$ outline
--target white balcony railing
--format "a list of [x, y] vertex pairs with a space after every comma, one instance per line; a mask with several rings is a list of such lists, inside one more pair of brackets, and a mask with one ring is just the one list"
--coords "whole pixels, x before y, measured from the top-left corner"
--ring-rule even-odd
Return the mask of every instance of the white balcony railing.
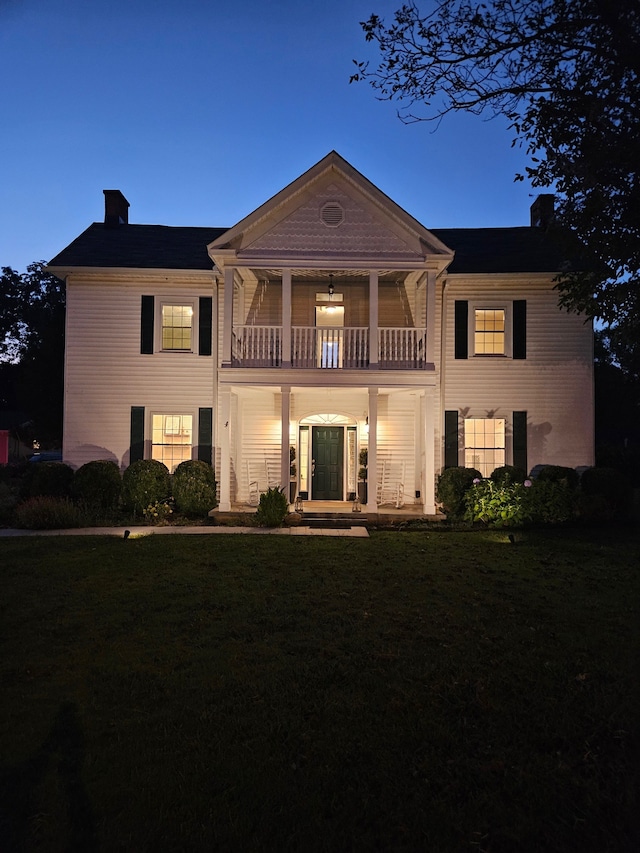
[[282, 360], [282, 326], [236, 326], [234, 330], [232, 341], [232, 362], [234, 366], [251, 367], [280, 367]]
[[426, 328], [401, 328], [379, 328], [379, 362], [381, 368], [416, 369], [424, 368], [426, 361]]
[[[369, 331], [367, 327], [330, 327], [296, 326], [291, 328], [291, 364], [295, 368], [354, 369], [369, 367]], [[236, 326], [232, 341], [232, 359], [234, 366], [247, 367], [280, 367], [285, 359], [282, 349], [282, 326]], [[387, 369], [424, 369], [426, 362], [426, 330], [422, 328], [395, 327], [378, 329], [379, 353], [379, 367]]]

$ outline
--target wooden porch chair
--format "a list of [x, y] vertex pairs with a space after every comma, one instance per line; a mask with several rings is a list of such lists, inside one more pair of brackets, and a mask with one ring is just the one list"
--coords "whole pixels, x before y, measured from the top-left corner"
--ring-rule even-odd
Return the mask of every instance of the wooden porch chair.
[[266, 460], [262, 461], [247, 461], [247, 475], [249, 502], [250, 506], [258, 506], [261, 494], [267, 492], [269, 488], [275, 488], [280, 486], [280, 470], [278, 465], [272, 460]]
[[380, 464], [376, 498], [378, 505], [394, 504], [397, 509], [401, 508], [404, 504], [404, 494], [405, 462], [397, 463], [387, 460], [383, 460]]

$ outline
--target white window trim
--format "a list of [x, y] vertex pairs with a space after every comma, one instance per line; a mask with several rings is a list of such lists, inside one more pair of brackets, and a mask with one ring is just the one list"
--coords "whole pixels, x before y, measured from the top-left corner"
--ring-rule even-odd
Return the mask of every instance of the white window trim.
[[[486, 359], [499, 359], [512, 358], [513, 346], [512, 315], [512, 301], [496, 301], [492, 299], [483, 299], [474, 301], [469, 300], [468, 347], [468, 351], [473, 358]], [[504, 333], [505, 337], [504, 346], [504, 353], [500, 354], [488, 353], [475, 353], [475, 314], [476, 310], [503, 310], [505, 313], [505, 326]]]
[[[197, 350], [197, 337], [199, 326], [198, 309], [199, 299], [176, 299], [161, 299], [155, 300], [158, 304], [156, 320], [157, 335], [156, 336], [156, 350], [163, 353], [184, 354], [195, 353]], [[168, 307], [186, 307], [191, 307], [192, 312], [191, 335], [191, 347], [188, 349], [168, 348], [164, 348], [163, 343], [163, 308]]]

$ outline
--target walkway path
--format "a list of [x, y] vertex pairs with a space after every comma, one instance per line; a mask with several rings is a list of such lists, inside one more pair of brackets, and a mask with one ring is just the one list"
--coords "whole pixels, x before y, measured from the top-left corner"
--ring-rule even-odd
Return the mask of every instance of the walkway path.
[[0, 537], [51, 536], [80, 536], [94, 535], [113, 536], [121, 538], [136, 538], [149, 535], [160, 535], [175, 534], [188, 535], [235, 534], [258, 535], [271, 534], [269, 535], [355, 537], [369, 537], [368, 530], [362, 526], [355, 526], [347, 528], [314, 528], [302, 526], [274, 528], [218, 526], [147, 526], [145, 527], [102, 527], [49, 530], [29, 530], [6, 528], [0, 528]]

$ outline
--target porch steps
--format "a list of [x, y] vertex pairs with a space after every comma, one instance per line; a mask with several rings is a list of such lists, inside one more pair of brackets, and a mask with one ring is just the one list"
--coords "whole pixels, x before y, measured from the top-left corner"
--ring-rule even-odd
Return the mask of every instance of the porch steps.
[[366, 513], [343, 512], [303, 511], [301, 525], [312, 528], [335, 529], [348, 529], [354, 526], [363, 526], [366, 522]]

